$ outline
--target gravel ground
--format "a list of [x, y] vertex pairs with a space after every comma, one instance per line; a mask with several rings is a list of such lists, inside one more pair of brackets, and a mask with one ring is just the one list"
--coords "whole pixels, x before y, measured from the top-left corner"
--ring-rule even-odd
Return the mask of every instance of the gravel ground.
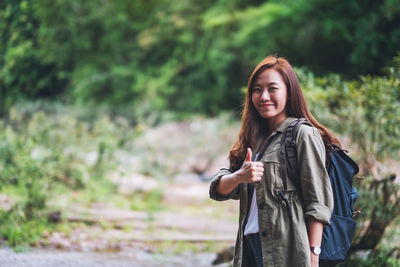
[[[152, 267], [157, 266], [176, 267], [183, 266], [200, 267], [211, 266], [211, 263], [215, 256], [215, 253], [204, 253], [192, 254], [172, 255], [152, 254], [145, 251], [133, 248], [114, 253], [76, 252], [72, 252], [49, 249], [41, 249], [33, 248], [23, 252], [15, 253], [12, 249], [5, 247], [0, 247], [0, 266], [9, 267], [68, 267], [93, 267], [108, 266], [112, 267], [123, 266], [129, 266]], [[229, 265], [218, 265], [221, 267]]]

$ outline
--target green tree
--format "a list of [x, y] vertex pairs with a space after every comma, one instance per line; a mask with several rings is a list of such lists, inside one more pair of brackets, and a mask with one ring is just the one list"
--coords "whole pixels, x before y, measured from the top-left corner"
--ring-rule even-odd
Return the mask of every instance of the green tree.
[[293, 1], [281, 0], [259, 1], [255, 0], [237, 1], [218, 0], [214, 1], [185, 0], [175, 4], [170, 1], [140, 1], [118, 0], [113, 1], [39, 0], [5, 0], [0, 3], [0, 87], [3, 103], [10, 103], [19, 98], [61, 97], [75, 103], [101, 105], [132, 109], [147, 113], [157, 110], [173, 110], [181, 113], [196, 112], [215, 114], [223, 110], [238, 110], [242, 101], [242, 91], [255, 64], [268, 54], [276, 52], [286, 56], [295, 65], [305, 65], [318, 74], [335, 71], [353, 78], [360, 74], [379, 73], [399, 48], [400, 30], [397, 26], [400, 14], [400, 0], [370, 1], [297, 0]]
[[33, 1], [23, 0], [12, 1], [10, 0], [5, 0], [0, 2], [0, 97], [3, 105], [22, 97], [36, 97], [53, 96], [58, 94], [64, 89], [64, 83], [62, 79], [59, 79], [55, 65], [46, 61], [43, 57], [44, 51], [41, 50], [38, 41], [37, 34], [40, 26], [40, 22], [37, 16]]

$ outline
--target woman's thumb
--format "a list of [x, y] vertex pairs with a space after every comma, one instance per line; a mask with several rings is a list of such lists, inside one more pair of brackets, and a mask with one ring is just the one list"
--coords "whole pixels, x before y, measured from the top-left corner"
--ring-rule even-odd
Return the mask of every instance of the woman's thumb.
[[252, 152], [251, 148], [247, 148], [247, 153], [245, 161], [252, 161]]

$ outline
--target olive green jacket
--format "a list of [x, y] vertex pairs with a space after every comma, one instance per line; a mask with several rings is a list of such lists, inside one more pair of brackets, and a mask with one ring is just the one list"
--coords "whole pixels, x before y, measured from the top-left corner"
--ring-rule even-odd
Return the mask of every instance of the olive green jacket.
[[[333, 195], [328, 175], [325, 166], [325, 148], [318, 129], [305, 125], [300, 125], [297, 137], [297, 154], [300, 176], [300, 193], [290, 179], [287, 180], [287, 189], [286, 197], [289, 201], [293, 216], [290, 220], [285, 202], [279, 197], [278, 192], [283, 190], [283, 183], [279, 169], [279, 152], [282, 133], [294, 118], [286, 118], [268, 138], [269, 144], [260, 160], [264, 165], [264, 175], [261, 181], [255, 184], [258, 209], [258, 217], [264, 267], [271, 266], [311, 266], [309, 243], [306, 222], [306, 216], [311, 216], [328, 225], [333, 207]], [[220, 201], [231, 199], [240, 199], [240, 205], [239, 226], [234, 256], [234, 266], [251, 266], [251, 260], [248, 255], [248, 249], [244, 240], [244, 225], [249, 205], [248, 201], [252, 199], [248, 194], [248, 184], [244, 183], [240, 184], [228, 195], [219, 194], [215, 189], [222, 176], [231, 173], [230, 168], [222, 168], [214, 177], [210, 186], [210, 197], [215, 200]]]

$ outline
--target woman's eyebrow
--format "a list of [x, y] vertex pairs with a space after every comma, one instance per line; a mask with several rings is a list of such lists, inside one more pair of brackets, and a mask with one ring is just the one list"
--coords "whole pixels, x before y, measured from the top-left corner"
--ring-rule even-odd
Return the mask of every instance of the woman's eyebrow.
[[[273, 85], [279, 85], [279, 83], [277, 82], [271, 82], [267, 84], [268, 86]], [[256, 83], [255, 82], [254, 87], [259, 86], [261, 87], [263, 85]]]

